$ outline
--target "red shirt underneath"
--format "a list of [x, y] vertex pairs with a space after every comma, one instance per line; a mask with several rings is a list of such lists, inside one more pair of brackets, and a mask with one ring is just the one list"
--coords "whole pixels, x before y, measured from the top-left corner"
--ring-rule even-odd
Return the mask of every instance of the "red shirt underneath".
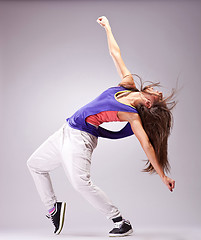
[[98, 126], [103, 123], [106, 122], [120, 121], [120, 120], [117, 115], [118, 111], [104, 111], [102, 112], [101, 112], [97, 114], [88, 116], [86, 119], [86, 123], [87, 122], [94, 125]]

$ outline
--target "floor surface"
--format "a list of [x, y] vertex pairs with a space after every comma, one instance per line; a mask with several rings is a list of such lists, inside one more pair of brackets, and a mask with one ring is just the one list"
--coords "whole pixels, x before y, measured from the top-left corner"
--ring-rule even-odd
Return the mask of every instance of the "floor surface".
[[113, 238], [107, 236], [107, 233], [95, 232], [81, 232], [71, 231], [67, 233], [65, 232], [58, 235], [48, 234], [43, 230], [36, 230], [38, 231], [30, 230], [23, 231], [21, 230], [0, 230], [0, 240], [37, 240], [45, 240], [49, 239], [66, 240], [103, 240], [113, 239], [144, 240], [201, 240], [201, 229], [192, 229], [184, 228], [186, 229], [168, 230], [159, 230], [161, 231], [153, 230], [136, 230], [131, 236], [123, 237], [117, 237]]

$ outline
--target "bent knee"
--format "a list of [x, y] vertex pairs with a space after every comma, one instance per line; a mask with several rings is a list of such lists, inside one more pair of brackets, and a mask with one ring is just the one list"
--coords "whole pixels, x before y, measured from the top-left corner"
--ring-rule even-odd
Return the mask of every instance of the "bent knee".
[[32, 170], [37, 171], [43, 170], [44, 167], [41, 165], [43, 165], [41, 159], [34, 155], [32, 155], [27, 161], [27, 165], [28, 169]]
[[72, 180], [72, 184], [74, 189], [79, 192], [84, 191], [88, 188], [90, 188], [92, 185], [91, 179], [89, 178], [83, 178], [79, 176], [80, 177], [74, 177]]
[[34, 161], [33, 157], [30, 157], [27, 161], [26, 163], [28, 168], [30, 169], [34, 169], [35, 167]]

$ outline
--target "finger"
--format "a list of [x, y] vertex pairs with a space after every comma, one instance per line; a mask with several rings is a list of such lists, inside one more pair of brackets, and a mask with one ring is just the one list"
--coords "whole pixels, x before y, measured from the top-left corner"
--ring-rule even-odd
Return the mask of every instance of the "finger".
[[97, 20], [97, 22], [100, 22], [102, 19], [100, 16]]
[[101, 26], [103, 26], [103, 23], [101, 21], [97, 20], [97, 23]]
[[104, 17], [102, 16], [97, 19], [100, 21], [102, 21]]
[[173, 190], [175, 187], [175, 181], [173, 181], [172, 184]]
[[169, 182], [168, 185], [169, 190], [172, 192], [173, 190], [172, 183]]
[[102, 19], [103, 20], [104, 19], [100, 18], [96, 20], [98, 21], [97, 22], [102, 25], [103, 23]]

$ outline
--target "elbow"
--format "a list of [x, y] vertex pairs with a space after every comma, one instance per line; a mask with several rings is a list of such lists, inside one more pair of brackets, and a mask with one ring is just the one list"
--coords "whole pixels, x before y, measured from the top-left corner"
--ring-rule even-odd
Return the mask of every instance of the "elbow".
[[121, 55], [120, 49], [119, 48], [115, 48], [115, 49], [110, 50], [110, 55], [115, 58], [116, 58]]
[[148, 152], [153, 149], [153, 147], [150, 141], [145, 142], [147, 143], [142, 144], [142, 148], [143, 148], [145, 152]]

